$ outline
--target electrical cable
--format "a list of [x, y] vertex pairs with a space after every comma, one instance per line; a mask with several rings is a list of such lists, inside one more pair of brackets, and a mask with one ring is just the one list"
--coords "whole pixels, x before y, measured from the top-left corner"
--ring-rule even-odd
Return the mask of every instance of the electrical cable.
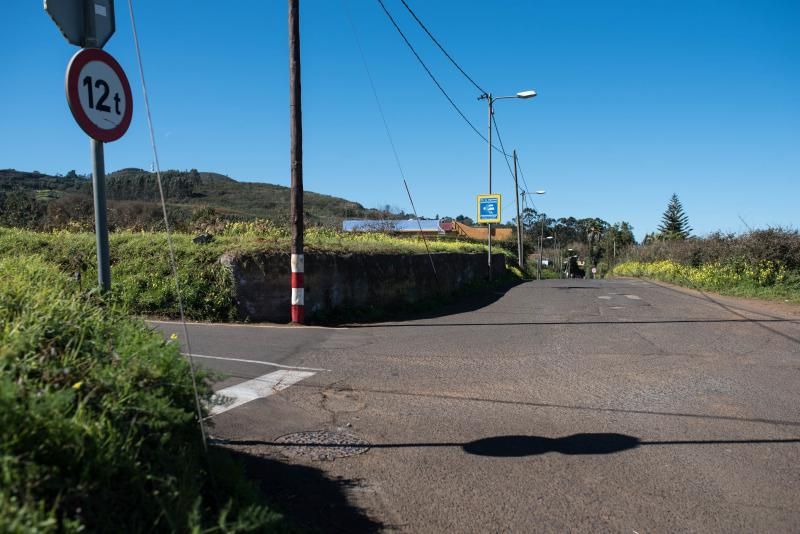
[[208, 453], [207, 435], [202, 415], [202, 410], [197, 386], [196, 373], [196, 367], [192, 353], [191, 345], [186, 320], [178, 275], [171, 229], [170, 228], [162, 182], [160, 165], [158, 156], [150, 107], [144, 73], [143, 65], [133, 9], [132, 0], [128, 0], [128, 4], [135, 47], [145, 106], [148, 127], [153, 155], [162, 210], [166, 230], [171, 272], [174, 280], [181, 322], [186, 343], [196, 410], [204, 450]]
[[405, 0], [400, 0], [401, 2], [415, 20], [441, 51], [450, 61], [470, 82], [475, 87], [483, 94], [488, 94], [488, 92], [479, 86], [461, 67], [443, 47], [409, 6]]
[[494, 125], [495, 131], [497, 135], [498, 141], [500, 144], [501, 151], [503, 155], [512, 180], [514, 180], [514, 174], [511, 165], [509, 161], [509, 156], [506, 152], [504, 146], [496, 120], [493, 113], [492, 116], [492, 121]]
[[[438, 281], [438, 276], [433, 258], [423, 231], [405, 176], [398, 152], [379, 98], [377, 90], [358, 36], [357, 30], [348, 10], [344, 0], [341, 0], [342, 7], [349, 24], [355, 40], [376, 104], [384, 126], [385, 132], [389, 141], [398, 169], [417, 221], [419, 228], [419, 234], [423, 241], [435, 276]], [[381, 0], [378, 0], [381, 4], [383, 6]]]
[[530, 190], [524, 176], [523, 168], [522, 168], [519, 156], [517, 156], [517, 164], [520, 176], [522, 179], [525, 189], [523, 189], [529, 193], [530, 193]]
[[[419, 55], [388, 10], [382, 0], [377, 0], [386, 15], [394, 27], [420, 64], [437, 87], [454, 109], [476, 134], [488, 144], [488, 140], [466, 116], [449, 95]], [[492, 148], [505, 154], [497, 147], [492, 144]]]

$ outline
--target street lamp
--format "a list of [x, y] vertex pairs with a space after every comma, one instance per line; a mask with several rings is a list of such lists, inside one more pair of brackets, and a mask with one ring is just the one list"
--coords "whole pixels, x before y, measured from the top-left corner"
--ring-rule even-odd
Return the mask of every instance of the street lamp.
[[[488, 144], [488, 194], [492, 194], [492, 128], [493, 106], [495, 101], [503, 99], [528, 99], [536, 96], [538, 94], [533, 90], [519, 91], [516, 95], [509, 96], [493, 97], [491, 93], [485, 93], [477, 98], [480, 100], [486, 99], [488, 103], [488, 136], [487, 140]], [[487, 239], [488, 247], [488, 264], [489, 278], [491, 281], [492, 275], [492, 261], [491, 238], [491, 225], [489, 222], [488, 227], [488, 235]]]

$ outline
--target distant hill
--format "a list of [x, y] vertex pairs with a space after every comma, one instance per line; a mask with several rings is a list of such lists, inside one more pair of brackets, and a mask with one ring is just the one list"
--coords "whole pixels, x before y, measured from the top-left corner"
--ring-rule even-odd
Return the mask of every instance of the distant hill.
[[[289, 220], [290, 188], [273, 184], [239, 182], [225, 175], [193, 169], [189, 171], [168, 170], [161, 173], [164, 193], [176, 226], [186, 226], [198, 217], [213, 217], [235, 220], [265, 218], [280, 223]], [[91, 223], [91, 180], [71, 171], [64, 176], [53, 176], [40, 173], [0, 169], [0, 224], [31, 227], [56, 228], [72, 222]], [[126, 168], [107, 174], [107, 192], [110, 224], [117, 227], [150, 228], [160, 226], [158, 186], [155, 173], [135, 168]], [[307, 225], [339, 226], [342, 220], [348, 218], [382, 219], [407, 217], [405, 213], [393, 214], [380, 210], [366, 208], [360, 204], [342, 198], [304, 191], [304, 208]]]

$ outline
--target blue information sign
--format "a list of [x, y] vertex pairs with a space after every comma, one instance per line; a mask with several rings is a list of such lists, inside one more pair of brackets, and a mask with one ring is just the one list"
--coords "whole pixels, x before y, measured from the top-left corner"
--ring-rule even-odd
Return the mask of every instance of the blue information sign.
[[501, 194], [490, 194], [488, 195], [477, 195], [478, 212], [477, 223], [501, 223]]

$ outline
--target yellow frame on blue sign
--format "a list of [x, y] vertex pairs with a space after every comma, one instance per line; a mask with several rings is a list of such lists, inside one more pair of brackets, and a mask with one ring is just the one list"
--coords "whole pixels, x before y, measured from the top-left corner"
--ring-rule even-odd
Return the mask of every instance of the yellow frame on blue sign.
[[[501, 219], [502, 203], [500, 194], [485, 194], [483, 195], [477, 195], [477, 223], [500, 223]], [[495, 218], [490, 218], [482, 217], [481, 212], [481, 207], [482, 201], [488, 203], [488, 201], [495, 201], [497, 206], [497, 213]]]

